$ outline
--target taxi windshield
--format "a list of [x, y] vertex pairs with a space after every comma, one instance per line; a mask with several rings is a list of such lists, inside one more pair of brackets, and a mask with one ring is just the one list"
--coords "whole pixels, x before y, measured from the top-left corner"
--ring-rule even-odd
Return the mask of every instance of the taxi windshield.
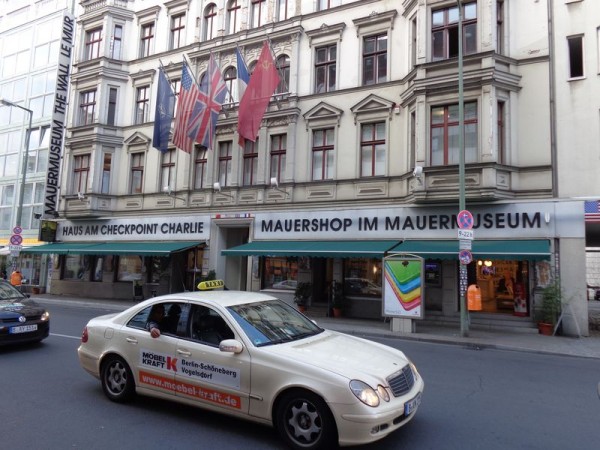
[[233, 318], [237, 321], [253, 344], [258, 347], [294, 341], [318, 334], [325, 331], [286, 303], [278, 300], [267, 301], [233, 306], [228, 308]]

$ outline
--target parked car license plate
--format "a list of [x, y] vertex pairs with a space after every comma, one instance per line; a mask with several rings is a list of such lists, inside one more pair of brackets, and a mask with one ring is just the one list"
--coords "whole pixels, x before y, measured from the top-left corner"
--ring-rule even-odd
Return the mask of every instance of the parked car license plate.
[[411, 400], [405, 403], [404, 414], [407, 416], [411, 414], [420, 405], [421, 401], [421, 394], [419, 393], [418, 395]]
[[36, 323], [35, 325], [30, 325], [18, 326], [10, 328], [9, 333], [12, 334], [24, 333], [28, 332], [37, 331], [38, 328]]

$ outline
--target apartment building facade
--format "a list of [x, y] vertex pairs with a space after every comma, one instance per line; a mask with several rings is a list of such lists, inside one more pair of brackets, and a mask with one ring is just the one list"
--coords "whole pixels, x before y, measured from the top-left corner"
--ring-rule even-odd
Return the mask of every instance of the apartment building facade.
[[[134, 285], [143, 285], [143, 295], [189, 289], [212, 271], [231, 288], [268, 291], [291, 302], [294, 285], [303, 280], [313, 283], [313, 306], [328, 305], [333, 280], [343, 284], [347, 300], [346, 314], [357, 317], [382, 317], [382, 258], [393, 250], [425, 257], [424, 317], [440, 320], [459, 317], [459, 293], [457, 224], [459, 185], [459, 101], [464, 105], [466, 207], [474, 216], [473, 262], [468, 266], [468, 281], [481, 287], [484, 308], [471, 316], [533, 324], [540, 289], [558, 275], [571, 302], [562, 327], [566, 334], [587, 334], [587, 306], [585, 292], [585, 250], [594, 229], [584, 221], [584, 196], [595, 195], [596, 144], [582, 150], [583, 163], [569, 151], [573, 142], [590, 143], [598, 128], [598, 103], [593, 93], [598, 81], [597, 26], [589, 23], [597, 6], [588, 1], [462, 1], [464, 98], [459, 98], [457, 2], [436, 0], [290, 1], [101, 1], [80, 2], [72, 66], [67, 129], [62, 156], [57, 244], [27, 248], [25, 254], [50, 255], [48, 285], [52, 292], [128, 298]], [[211, 54], [216, 58], [229, 90], [217, 124], [214, 149], [196, 146], [189, 153], [172, 146], [163, 154], [152, 146], [159, 66], [163, 67], [177, 96], [181, 88], [181, 68], [185, 57], [198, 81], [203, 77]], [[238, 145], [237, 48], [251, 71], [267, 39], [281, 80], [263, 118], [257, 140]], [[587, 71], [558, 75], [576, 56], [578, 47]], [[576, 163], [587, 179], [577, 184]], [[587, 124], [583, 133], [578, 118]]]

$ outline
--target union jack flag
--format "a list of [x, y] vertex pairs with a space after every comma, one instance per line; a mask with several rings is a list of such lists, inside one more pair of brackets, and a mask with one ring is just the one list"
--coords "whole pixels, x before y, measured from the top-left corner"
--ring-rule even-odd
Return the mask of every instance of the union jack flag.
[[218, 116], [227, 93], [227, 88], [217, 64], [211, 53], [206, 75], [201, 82], [199, 93], [197, 97], [191, 114], [187, 132], [188, 136], [208, 149], [212, 149], [213, 145], [213, 140]]
[[199, 95], [199, 91], [196, 83], [191, 74], [186, 62], [184, 60], [182, 71], [181, 85], [178, 99], [173, 138], [173, 144], [185, 152], [190, 153], [193, 147], [194, 141], [188, 137], [187, 131], [195, 102]]
[[600, 201], [584, 201], [585, 221], [587, 222], [600, 222]]

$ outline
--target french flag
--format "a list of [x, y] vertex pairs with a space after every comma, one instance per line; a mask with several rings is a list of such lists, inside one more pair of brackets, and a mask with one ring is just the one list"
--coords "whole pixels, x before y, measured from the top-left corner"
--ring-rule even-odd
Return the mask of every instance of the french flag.
[[247, 67], [243, 58], [238, 48], [236, 48], [237, 64], [237, 69], [238, 91], [238, 102], [242, 99], [249, 82], [250, 76]]

